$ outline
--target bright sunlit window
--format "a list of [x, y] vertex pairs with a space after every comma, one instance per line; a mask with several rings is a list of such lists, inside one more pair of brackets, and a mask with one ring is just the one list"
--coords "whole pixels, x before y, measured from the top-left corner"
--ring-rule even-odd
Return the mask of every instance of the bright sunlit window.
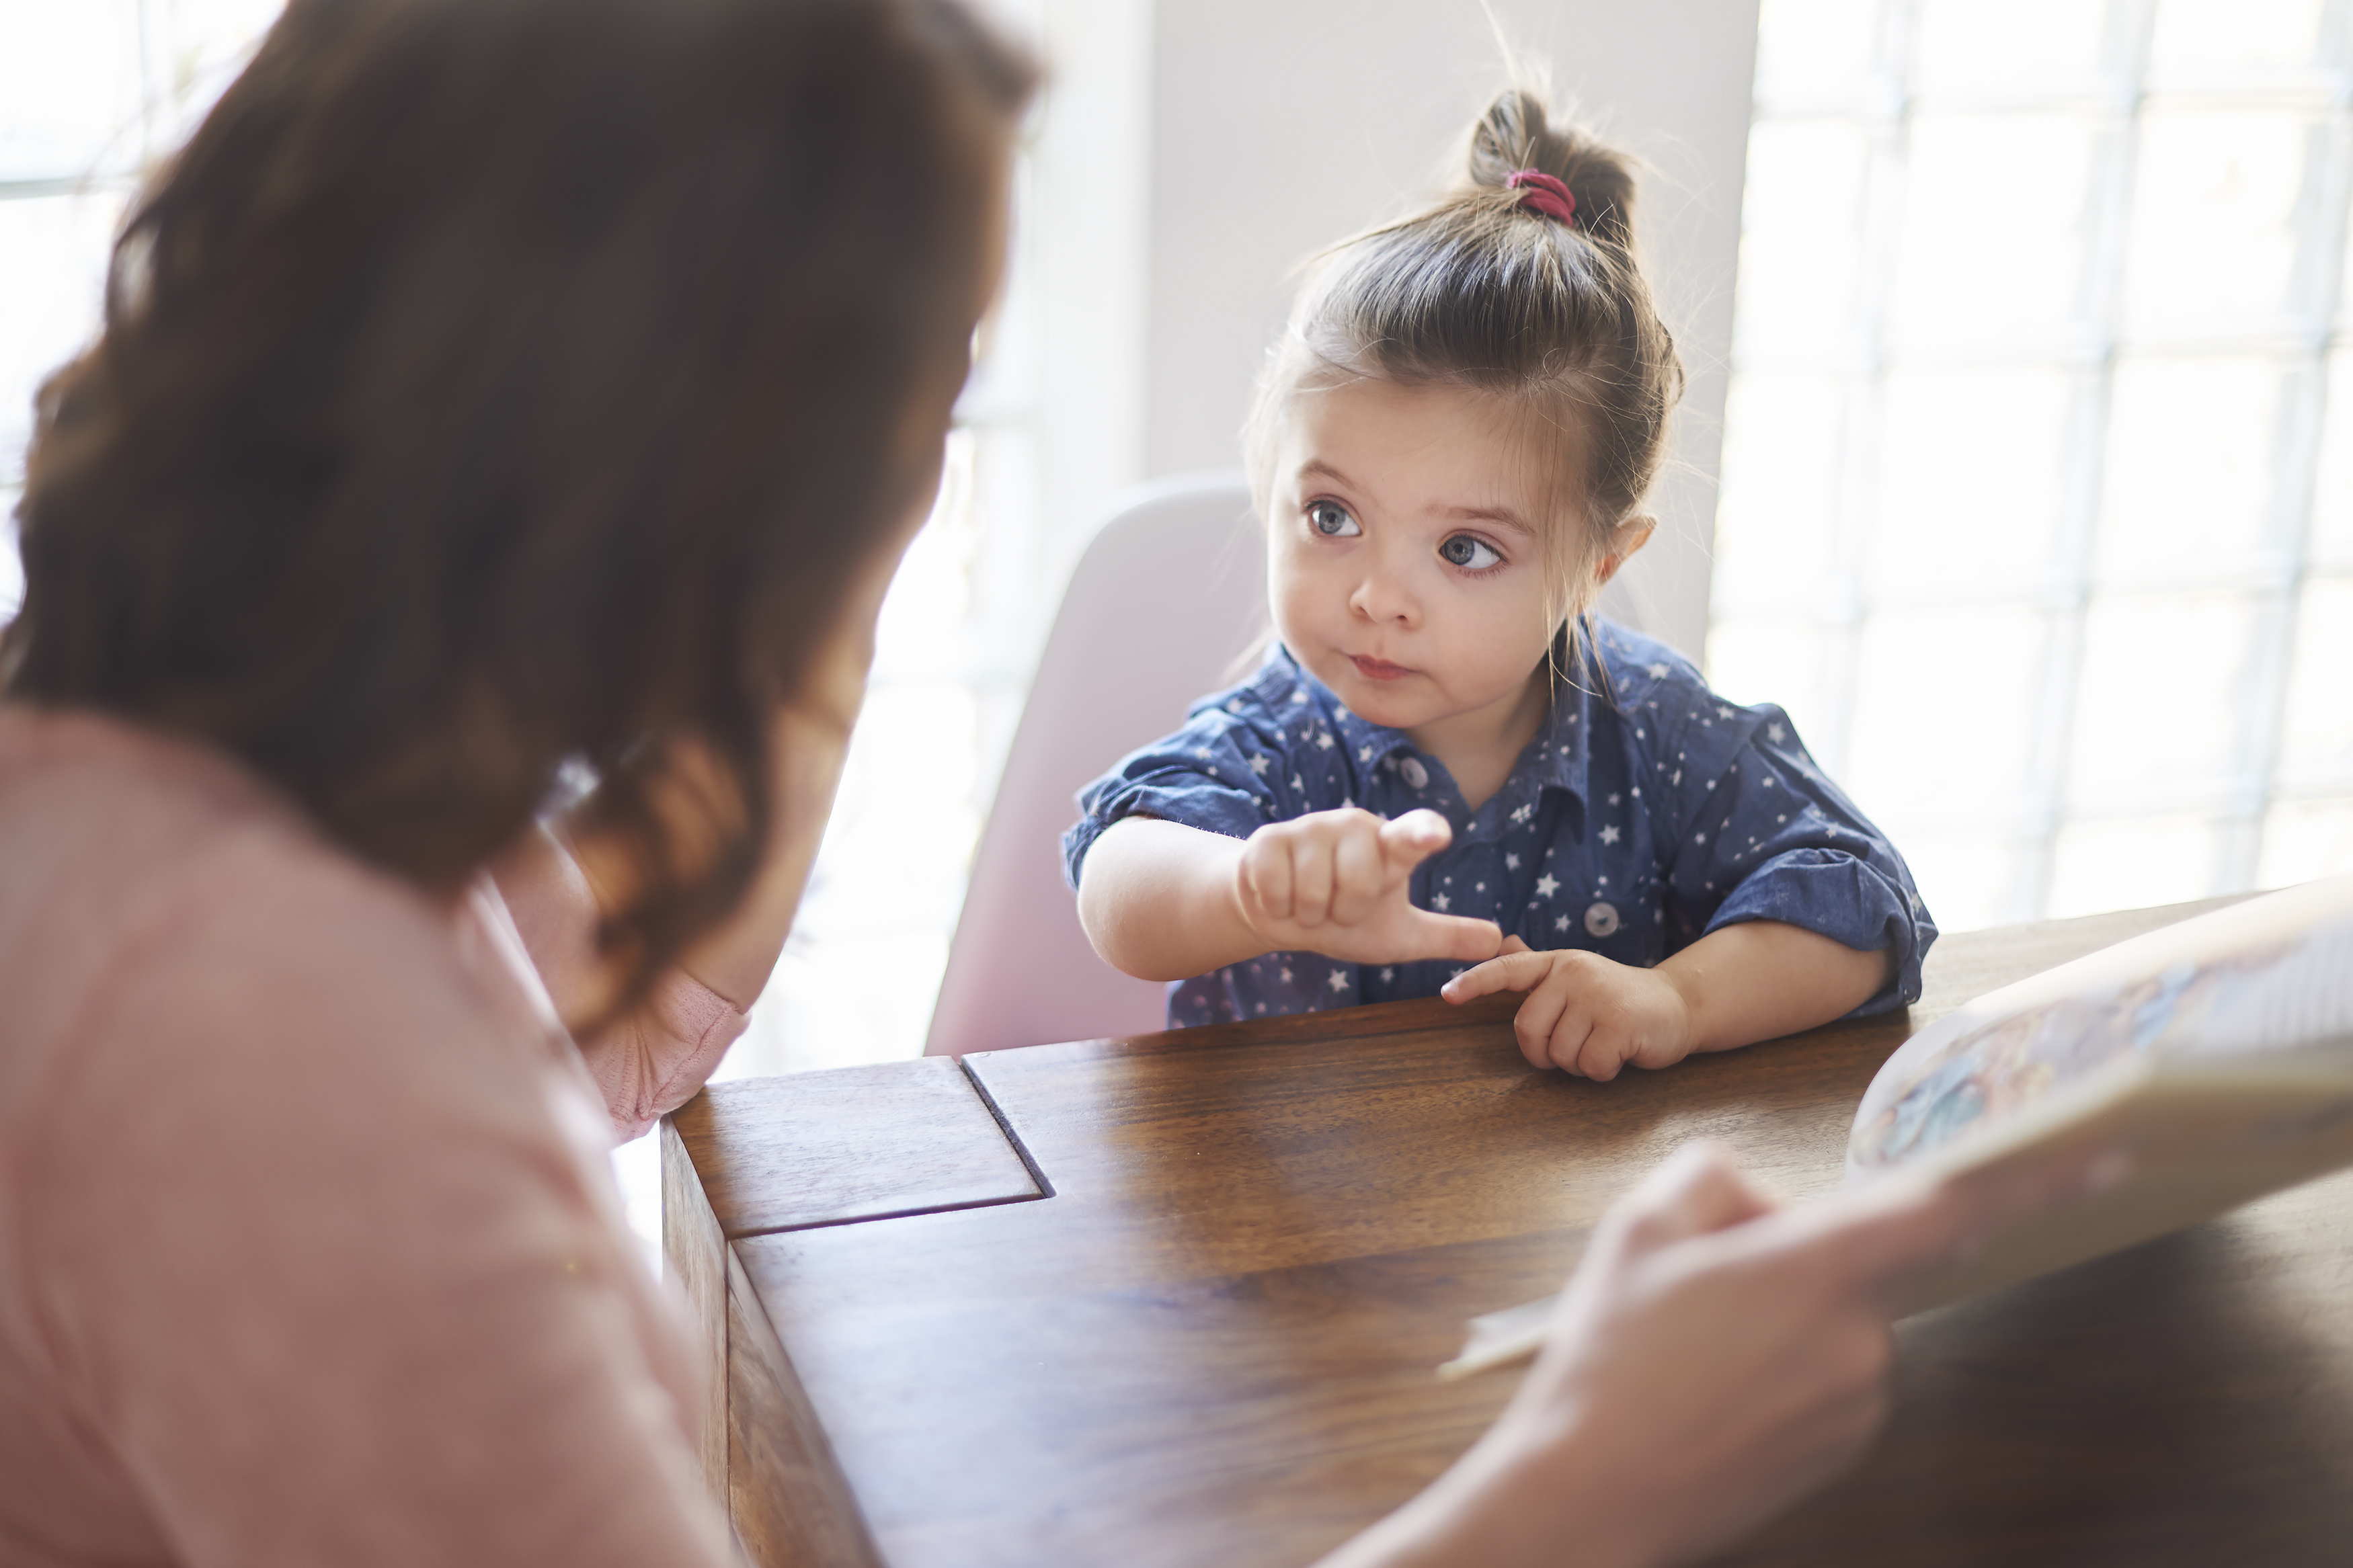
[[0, 619], [13, 613], [23, 591], [12, 530], [35, 386], [89, 339], [95, 327], [107, 254], [127, 197], [145, 164], [177, 142], [218, 94], [281, 6], [271, 0], [0, 0]]
[[2353, 163], [2353, 12], [2319, 0], [1764, 0], [1708, 663], [1728, 694], [1785, 703], [1820, 757], [1903, 845], [1946, 929], [2195, 898], [2353, 868], [2353, 353], [2346, 238]]

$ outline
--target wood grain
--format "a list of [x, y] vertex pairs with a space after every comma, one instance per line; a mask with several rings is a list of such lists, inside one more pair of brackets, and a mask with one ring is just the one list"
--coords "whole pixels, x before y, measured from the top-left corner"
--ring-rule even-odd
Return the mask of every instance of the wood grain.
[[[1051, 1199], [741, 1237], [734, 1247], [891, 1567], [1304, 1563], [1427, 1482], [1494, 1415], [1514, 1374], [1437, 1381], [1468, 1315], [1554, 1289], [1605, 1205], [1685, 1137], [1713, 1136], [1792, 1195], [1836, 1184], [1852, 1107], [1873, 1070], [1912, 1028], [1989, 987], [2194, 911], [2189, 907], [1947, 939], [1930, 962], [1927, 995], [1909, 1016], [1851, 1024], [1601, 1086], [1528, 1070], [1509, 1037], [1512, 1002], [1401, 1004], [1174, 1035], [1036, 1047], [965, 1058], [1054, 1189]], [[2152, 1247], [1923, 1318], [1903, 1330], [1902, 1405], [1890, 1440], [1863, 1476], [1746, 1546], [1740, 1563], [2336, 1562], [2299, 1543], [2345, 1538], [2353, 1335], [2328, 1314], [2353, 1280], [2343, 1181], [2304, 1189]], [[2136, 1533], [2118, 1521], [2169, 1472], [2244, 1455], [2196, 1496], [2209, 1517], [2195, 1530]], [[2232, 1531], [2279, 1552], [2230, 1556]]]
[[698, 1452], [704, 1476], [716, 1500], [728, 1503], [728, 1262], [723, 1237], [684, 1144], [670, 1118], [659, 1126], [664, 1263], [668, 1275], [678, 1282], [688, 1301], [702, 1357], [703, 1400], [698, 1424]]
[[739, 1541], [754, 1568], [881, 1568], [881, 1559], [820, 1423], [803, 1392], [802, 1384], [733, 1252], [729, 1254], [727, 1308], [731, 1346], [729, 1390], [730, 1510]]
[[929, 1059], [712, 1084], [670, 1119], [702, 1177], [711, 1207], [726, 1237], [1039, 1198], [1044, 1193], [966, 1075], [953, 1058]]

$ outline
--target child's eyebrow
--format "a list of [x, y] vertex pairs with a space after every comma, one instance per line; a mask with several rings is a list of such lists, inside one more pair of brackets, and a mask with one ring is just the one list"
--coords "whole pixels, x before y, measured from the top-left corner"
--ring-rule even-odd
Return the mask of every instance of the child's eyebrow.
[[1519, 517], [1517, 513], [1506, 508], [1440, 507], [1433, 510], [1437, 516], [1454, 521], [1492, 522], [1531, 538], [1535, 537], [1535, 530]]

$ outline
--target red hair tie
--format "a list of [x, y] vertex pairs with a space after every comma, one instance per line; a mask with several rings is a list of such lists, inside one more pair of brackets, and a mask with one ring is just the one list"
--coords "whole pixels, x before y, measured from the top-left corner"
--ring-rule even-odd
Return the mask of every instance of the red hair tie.
[[1512, 172], [1507, 177], [1506, 187], [1522, 191], [1520, 204], [1565, 225], [1574, 226], [1576, 198], [1562, 180], [1540, 171], [1524, 169]]

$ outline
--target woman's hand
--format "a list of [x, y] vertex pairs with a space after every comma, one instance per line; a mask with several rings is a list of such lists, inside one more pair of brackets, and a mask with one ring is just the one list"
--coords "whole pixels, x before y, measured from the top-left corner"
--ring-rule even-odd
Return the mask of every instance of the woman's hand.
[[1503, 955], [1455, 977], [1440, 990], [1443, 997], [1457, 1004], [1505, 989], [1530, 993], [1514, 1018], [1514, 1033], [1524, 1056], [1535, 1068], [1557, 1068], [1574, 1075], [1608, 1082], [1626, 1065], [1659, 1069], [1681, 1060], [1692, 1048], [1692, 1011], [1683, 994], [1662, 971], [1633, 967], [1583, 950], [1533, 951], [1515, 935], [1505, 940]]
[[1310, 950], [1344, 962], [1387, 963], [1433, 958], [1481, 959], [1495, 954], [1504, 939], [1494, 922], [1425, 911], [1409, 901], [1413, 868], [1451, 842], [1451, 828], [1440, 814], [1423, 808], [1388, 821], [1358, 807], [1317, 812], [1261, 826], [1248, 838], [1234, 869], [1233, 895], [1242, 919], [1268, 951]]
[[1501, 1568], [1574, 1561], [1589, 1568], [1645, 1568], [1688, 1561], [1725, 1545], [1845, 1469], [1862, 1452], [1887, 1413], [1892, 1316], [1912, 1280], [1969, 1252], [1996, 1228], [2083, 1189], [2094, 1163], [1933, 1185], [1896, 1175], [1796, 1208], [1782, 1208], [1713, 1148], [1695, 1144], [1672, 1157], [1604, 1217], [1561, 1302], [1546, 1348], [1502, 1416], [1460, 1461], [1419, 1497], [1325, 1561], [1324, 1568], [1473, 1563]]

